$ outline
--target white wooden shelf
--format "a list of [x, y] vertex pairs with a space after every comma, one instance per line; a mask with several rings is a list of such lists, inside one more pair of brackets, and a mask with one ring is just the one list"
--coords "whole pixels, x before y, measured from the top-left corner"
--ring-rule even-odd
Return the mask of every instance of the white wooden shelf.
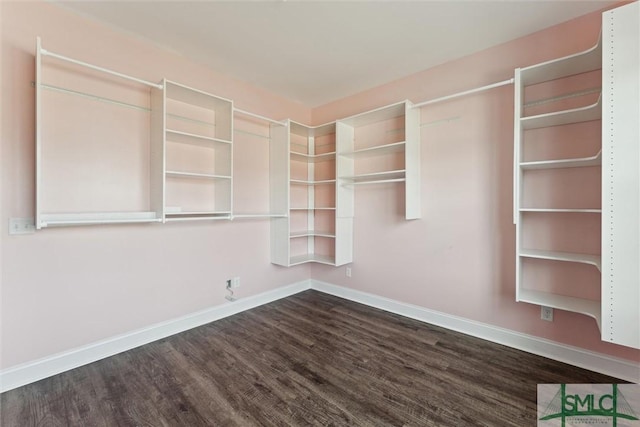
[[332, 152], [314, 155], [299, 153], [291, 151], [290, 156], [291, 160], [304, 162], [311, 163], [317, 163], [326, 161], [335, 160], [336, 152]]
[[84, 225], [115, 224], [128, 223], [162, 222], [155, 212], [106, 212], [104, 213], [41, 213], [41, 227], [63, 226]]
[[600, 166], [602, 163], [602, 151], [600, 150], [596, 155], [587, 157], [567, 159], [548, 160], [525, 162], [520, 163], [520, 167], [525, 170], [543, 169], [566, 168], [583, 167]]
[[601, 324], [601, 305], [600, 301], [596, 301], [580, 298], [567, 296], [546, 292], [537, 291], [526, 289], [520, 289], [519, 294], [518, 301], [540, 305], [583, 314], [594, 318], [599, 328]]
[[226, 220], [231, 219], [231, 211], [183, 211], [179, 212], [165, 213], [165, 221], [185, 221], [208, 220]]
[[388, 171], [373, 173], [350, 176], [340, 177], [347, 182], [343, 185], [373, 184], [376, 183], [401, 182], [405, 180], [405, 170], [395, 170], [393, 171]]
[[216, 138], [199, 135], [190, 133], [167, 129], [166, 132], [166, 137], [167, 141], [188, 144], [203, 146], [213, 146], [216, 144], [222, 144], [231, 145], [232, 141]]
[[540, 212], [545, 213], [543, 212], [552, 213], [601, 213], [603, 209], [595, 208], [520, 208], [519, 211], [522, 212]]
[[582, 52], [523, 68], [521, 70], [521, 77], [524, 85], [532, 85], [573, 75], [597, 70], [602, 68], [602, 38], [600, 34], [596, 45]]
[[334, 179], [322, 180], [303, 180], [291, 179], [290, 182], [291, 184], [302, 185], [315, 185], [332, 184], [336, 182], [336, 180]]
[[332, 210], [336, 210], [336, 207], [293, 207], [289, 209], [292, 211], [307, 211], [324, 210], [328, 210], [328, 211]]
[[381, 145], [365, 148], [343, 153], [340, 153], [340, 155], [350, 157], [362, 157], [383, 155], [387, 155], [396, 152], [400, 152], [404, 151], [406, 145], [405, 141], [398, 142], [389, 144]]
[[212, 174], [198, 173], [175, 171], [166, 171], [165, 174], [167, 177], [182, 178], [202, 179], [223, 180], [231, 180], [231, 176], [227, 175], [220, 175]]
[[526, 117], [520, 119], [522, 127], [525, 130], [563, 125], [598, 120], [602, 118], [602, 101], [600, 96], [597, 102], [587, 106], [566, 110]]
[[522, 257], [569, 262], [582, 263], [595, 266], [599, 270], [601, 270], [601, 255], [594, 255], [544, 250], [524, 249], [519, 252], [519, 256]]
[[313, 237], [320, 237], [335, 238], [335, 233], [330, 231], [307, 230], [305, 231], [291, 232], [290, 237], [290, 238]]
[[335, 264], [335, 259], [332, 257], [314, 254], [306, 254], [298, 256], [294, 256], [290, 258], [289, 266], [293, 266], [302, 264], [312, 262], [334, 266]]

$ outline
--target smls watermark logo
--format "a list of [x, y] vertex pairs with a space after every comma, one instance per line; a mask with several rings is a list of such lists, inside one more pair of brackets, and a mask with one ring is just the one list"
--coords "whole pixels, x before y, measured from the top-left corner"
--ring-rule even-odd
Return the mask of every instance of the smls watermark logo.
[[556, 427], [583, 426], [640, 427], [640, 385], [636, 384], [538, 384], [538, 427]]

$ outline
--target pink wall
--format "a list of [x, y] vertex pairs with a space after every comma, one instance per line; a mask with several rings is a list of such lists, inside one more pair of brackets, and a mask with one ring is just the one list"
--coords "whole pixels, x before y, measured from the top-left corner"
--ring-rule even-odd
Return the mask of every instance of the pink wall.
[[[8, 236], [7, 225], [10, 217], [34, 217], [34, 99], [34, 57], [36, 36], [42, 36], [45, 48], [151, 81], [159, 81], [162, 77], [233, 100], [237, 107], [278, 119], [290, 117], [301, 122], [310, 122], [310, 109], [206, 68], [141, 40], [79, 17], [48, 3], [30, 2], [1, 2], [2, 46], [2, 164], [1, 259], [2, 271], [1, 330], [2, 344], [0, 368], [5, 368], [210, 307], [224, 303], [226, 278], [241, 276], [240, 296], [248, 296], [309, 278], [309, 266], [286, 269], [269, 264], [269, 222], [265, 220], [157, 225], [126, 225], [47, 229], [30, 235]], [[254, 178], [261, 193], [268, 176], [257, 158], [250, 158], [236, 167], [247, 174], [237, 182], [240, 208], [253, 209], [249, 195]], [[242, 153], [253, 143], [256, 152], [263, 153], [268, 141], [243, 134], [238, 137]], [[238, 119], [238, 126], [249, 130], [252, 125]], [[263, 176], [251, 177], [257, 171], [263, 171]]]
[[[402, 184], [358, 187], [356, 192], [354, 254], [351, 279], [346, 277], [344, 268], [335, 269], [320, 265], [312, 266], [313, 278], [477, 321], [632, 360], [640, 360], [640, 351], [602, 342], [595, 323], [590, 317], [556, 310], [553, 324], [540, 320], [540, 307], [515, 301], [515, 227], [513, 223], [513, 86], [504, 86], [486, 92], [424, 107], [421, 122], [428, 125], [422, 127], [422, 220], [410, 221], [403, 220]], [[312, 121], [319, 124], [405, 99], [419, 102], [511, 78], [514, 69], [581, 51], [595, 44], [600, 28], [600, 13], [595, 13], [433, 68], [315, 109]], [[573, 276], [574, 282], [597, 275], [596, 269], [588, 269]], [[585, 252], [589, 254], [600, 241], [585, 241]], [[538, 93], [542, 99], [547, 88], [541, 87]]]
[[[269, 223], [265, 221], [109, 226], [51, 229], [25, 236], [9, 236], [5, 227], [0, 240], [2, 369], [226, 302], [223, 284], [228, 277], [241, 276], [240, 296], [248, 296], [311, 277], [475, 320], [638, 361], [640, 352], [600, 342], [593, 320], [556, 310], [554, 323], [540, 322], [538, 307], [514, 302], [514, 227], [512, 223], [512, 87], [503, 88], [423, 109], [422, 123], [446, 119], [440, 124], [422, 128], [423, 219], [409, 222], [402, 220], [401, 185], [365, 186], [357, 190], [353, 278], [346, 279], [343, 268], [314, 267], [278, 268], [269, 263]], [[303, 123], [322, 123], [404, 99], [423, 100], [512, 77], [513, 68], [579, 51], [592, 45], [600, 27], [597, 13], [312, 110], [218, 73], [140, 40], [79, 17], [45, 2], [1, 2], [2, 52], [1, 193], [1, 222], [6, 225], [10, 217], [29, 217], [34, 215], [34, 92], [33, 88], [35, 36], [43, 37], [45, 47], [155, 82], [163, 77], [234, 100], [237, 107], [278, 119], [288, 117]], [[236, 192], [243, 207], [253, 208], [251, 173], [267, 173], [258, 158], [248, 156], [234, 163], [234, 168], [249, 173], [237, 182]], [[252, 137], [236, 136], [243, 153], [251, 153]], [[262, 195], [266, 180], [256, 177]]]

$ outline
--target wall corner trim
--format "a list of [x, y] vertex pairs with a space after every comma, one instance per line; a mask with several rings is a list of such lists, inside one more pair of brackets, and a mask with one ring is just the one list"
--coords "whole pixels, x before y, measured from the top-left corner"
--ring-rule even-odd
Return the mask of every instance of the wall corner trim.
[[170, 320], [102, 340], [93, 343], [5, 369], [0, 372], [0, 393], [100, 360], [160, 339], [263, 305], [301, 292], [310, 289], [310, 280], [304, 280], [299, 282], [247, 297], [241, 298], [234, 302], [225, 303]]
[[460, 317], [455, 316], [372, 294], [316, 280], [311, 280], [311, 289], [346, 299], [416, 320], [448, 329], [561, 362], [607, 375], [634, 383], [640, 383], [640, 366], [630, 361], [533, 336]]

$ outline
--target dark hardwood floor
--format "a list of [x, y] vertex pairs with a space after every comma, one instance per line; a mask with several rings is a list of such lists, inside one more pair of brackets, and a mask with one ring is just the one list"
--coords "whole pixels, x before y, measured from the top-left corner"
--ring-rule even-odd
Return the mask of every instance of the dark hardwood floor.
[[212, 323], [8, 392], [1, 394], [1, 423], [2, 427], [51, 426], [339, 426], [536, 426], [536, 383], [612, 383], [615, 379], [388, 313], [314, 291], [303, 293]]

